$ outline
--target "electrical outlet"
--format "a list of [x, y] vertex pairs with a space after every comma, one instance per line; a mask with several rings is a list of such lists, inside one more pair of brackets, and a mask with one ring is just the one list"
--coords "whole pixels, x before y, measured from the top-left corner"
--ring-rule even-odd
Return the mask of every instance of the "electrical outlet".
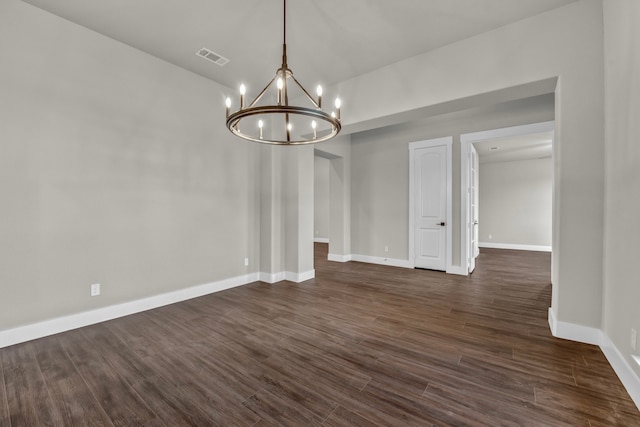
[[245, 258], [244, 261], [244, 265], [247, 266], [249, 265], [249, 258]]
[[100, 295], [100, 284], [92, 284], [90, 290], [90, 295], [93, 296], [91, 297]]
[[631, 348], [634, 352], [635, 351], [637, 350], [637, 332], [635, 329], [631, 329], [631, 336], [630, 340]]
[[489, 239], [492, 239], [492, 235], [490, 233], [488, 236]]
[[388, 252], [389, 250], [388, 246], [385, 246], [384, 249], [385, 252]]

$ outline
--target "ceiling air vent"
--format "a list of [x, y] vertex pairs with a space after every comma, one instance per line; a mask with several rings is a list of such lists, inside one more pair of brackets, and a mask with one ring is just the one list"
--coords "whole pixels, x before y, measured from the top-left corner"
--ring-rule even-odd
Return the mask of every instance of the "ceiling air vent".
[[214, 63], [220, 66], [223, 66], [229, 62], [230, 60], [208, 49], [203, 47], [196, 53], [196, 55]]

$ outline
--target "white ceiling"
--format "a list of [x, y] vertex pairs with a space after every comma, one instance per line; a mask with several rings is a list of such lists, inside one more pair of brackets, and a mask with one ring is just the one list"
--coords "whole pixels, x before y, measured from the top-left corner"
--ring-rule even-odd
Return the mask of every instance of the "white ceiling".
[[479, 156], [480, 163], [501, 162], [548, 158], [552, 156], [552, 144], [553, 132], [543, 132], [523, 135], [512, 137], [479, 142], [474, 144]]
[[[299, 81], [310, 90], [317, 84], [330, 85], [398, 61], [569, 3], [576, 0], [297, 0], [288, 2], [287, 37], [289, 64]], [[272, 78], [281, 61], [283, 0], [22, 0], [28, 3], [227, 86], [236, 88], [243, 81], [251, 94], [257, 92]], [[222, 68], [194, 55], [202, 46], [232, 60]]]
[[[318, 84], [327, 86], [374, 70], [384, 66], [570, 3], [575, 0], [295, 0], [287, 2], [287, 45], [289, 65], [298, 80], [310, 90]], [[28, 3], [116, 40], [229, 87], [236, 88], [242, 83], [246, 84], [250, 94], [254, 95], [270, 81], [281, 62], [282, 46], [283, 0], [22, 0]], [[476, 144], [481, 162], [510, 161], [551, 156], [550, 135], [527, 135], [507, 141], [489, 141]], [[229, 59], [229, 63], [222, 68], [195, 55], [203, 46]], [[499, 150], [489, 150], [493, 146], [498, 146]]]

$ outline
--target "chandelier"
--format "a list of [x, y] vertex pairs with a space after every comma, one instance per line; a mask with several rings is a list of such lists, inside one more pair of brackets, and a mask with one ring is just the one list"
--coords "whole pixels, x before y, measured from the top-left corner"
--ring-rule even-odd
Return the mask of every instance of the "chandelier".
[[[286, 49], [286, 0], [283, 0], [284, 4], [282, 65], [276, 72], [275, 76], [264, 88], [251, 103], [245, 105], [246, 88], [244, 84], [240, 85], [239, 110], [231, 112], [232, 102], [230, 98], [226, 98], [226, 126], [234, 134], [247, 140], [262, 143], [280, 145], [299, 145], [316, 143], [328, 140], [336, 136], [341, 130], [340, 110], [341, 102], [337, 98], [335, 102], [335, 110], [330, 113], [325, 112], [322, 108], [322, 87], [318, 84], [316, 92], [317, 98], [312, 97], [294, 76], [292, 70], [288, 68]], [[305, 101], [306, 106], [290, 104], [290, 98]]]

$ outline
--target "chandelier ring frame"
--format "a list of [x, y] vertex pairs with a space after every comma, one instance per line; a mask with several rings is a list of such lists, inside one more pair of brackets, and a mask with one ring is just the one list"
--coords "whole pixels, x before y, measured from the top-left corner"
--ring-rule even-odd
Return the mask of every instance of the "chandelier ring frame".
[[[341, 123], [339, 119], [319, 109], [296, 106], [276, 105], [251, 107], [239, 110], [229, 115], [226, 121], [227, 128], [234, 134], [240, 137], [254, 142], [265, 143], [276, 145], [300, 145], [311, 144], [326, 141], [336, 136], [341, 131]], [[242, 119], [253, 116], [265, 114], [301, 115], [325, 121], [331, 125], [331, 132], [314, 139], [306, 139], [287, 141], [264, 139], [257, 138], [247, 134], [242, 133], [239, 126]]]

